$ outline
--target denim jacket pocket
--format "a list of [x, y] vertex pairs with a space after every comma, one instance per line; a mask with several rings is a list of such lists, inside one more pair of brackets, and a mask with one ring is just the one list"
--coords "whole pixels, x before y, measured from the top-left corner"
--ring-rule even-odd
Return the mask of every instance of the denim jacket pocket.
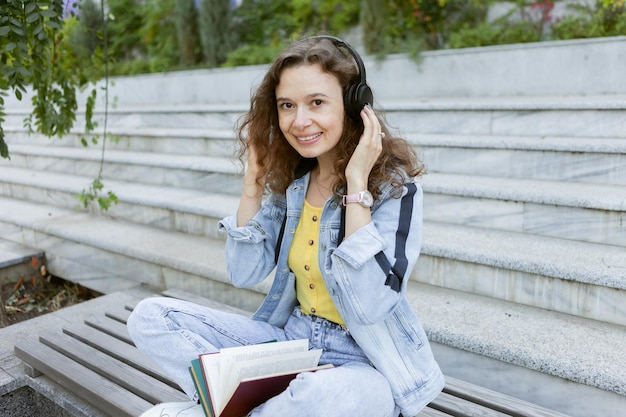
[[399, 306], [389, 318], [390, 322], [388, 325], [389, 332], [395, 340], [404, 341], [401, 345], [412, 349], [415, 351], [419, 351], [424, 344], [425, 334], [423, 338], [418, 329], [421, 329], [414, 314], [408, 314], [406, 309]]

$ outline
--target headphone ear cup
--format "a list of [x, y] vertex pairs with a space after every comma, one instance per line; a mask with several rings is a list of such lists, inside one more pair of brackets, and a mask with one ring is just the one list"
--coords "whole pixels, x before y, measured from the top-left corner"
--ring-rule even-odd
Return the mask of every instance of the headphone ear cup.
[[344, 95], [344, 104], [345, 110], [349, 117], [356, 121], [360, 120], [360, 113], [366, 104], [373, 105], [373, 94], [369, 86], [363, 83], [358, 83], [350, 86], [346, 91]]

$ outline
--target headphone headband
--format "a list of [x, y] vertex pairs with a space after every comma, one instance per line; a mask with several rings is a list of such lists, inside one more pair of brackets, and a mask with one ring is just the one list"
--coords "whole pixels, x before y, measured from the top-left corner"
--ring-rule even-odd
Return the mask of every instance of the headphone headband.
[[360, 79], [358, 83], [350, 85], [344, 93], [344, 108], [349, 117], [356, 121], [361, 121], [360, 113], [365, 105], [373, 106], [373, 94], [370, 88], [367, 84], [365, 66], [360, 56], [348, 42], [334, 36], [326, 35], [317, 35], [305, 39], [326, 39], [331, 41], [338, 48], [344, 47], [353, 58], [356, 64], [359, 74]]
[[366, 84], [366, 71], [365, 66], [360, 56], [352, 46], [347, 42], [337, 37], [329, 35], [318, 35], [310, 37], [310, 39], [327, 39], [331, 41], [338, 47], [342, 47], [346, 49], [354, 59], [358, 69], [360, 77], [360, 83]]

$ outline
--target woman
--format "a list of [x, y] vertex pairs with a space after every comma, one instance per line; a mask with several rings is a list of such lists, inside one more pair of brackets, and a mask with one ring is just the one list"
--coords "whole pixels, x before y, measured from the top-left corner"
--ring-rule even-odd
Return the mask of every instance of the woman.
[[271, 290], [252, 320], [171, 299], [152, 298], [141, 301], [131, 316], [127, 326], [138, 347], [159, 363], [180, 385], [193, 402], [160, 404], [143, 415], [148, 416], [175, 415], [203, 416], [188, 370], [189, 362], [200, 354], [226, 347], [260, 343], [269, 340], [309, 339], [311, 348], [323, 348], [321, 363], [333, 363], [335, 368], [298, 375], [286, 391], [254, 409], [250, 416], [343, 416], [352, 415], [384, 417], [414, 416], [443, 389], [443, 377], [433, 357], [426, 336], [405, 298], [408, 279], [420, 253], [422, 217], [422, 190], [413, 179], [423, 171], [413, 150], [404, 139], [392, 137], [371, 106], [358, 100], [371, 97], [371, 93], [355, 98], [359, 109], [345, 113], [356, 105], [348, 92], [366, 80], [362, 62], [350, 46], [335, 38], [322, 36], [303, 39], [291, 45], [277, 57], [252, 98], [251, 106], [238, 131], [241, 146], [240, 157], [248, 161], [237, 214], [222, 220], [219, 228], [227, 233], [226, 252], [228, 274], [236, 287], [250, 287], [262, 281], [276, 268]]

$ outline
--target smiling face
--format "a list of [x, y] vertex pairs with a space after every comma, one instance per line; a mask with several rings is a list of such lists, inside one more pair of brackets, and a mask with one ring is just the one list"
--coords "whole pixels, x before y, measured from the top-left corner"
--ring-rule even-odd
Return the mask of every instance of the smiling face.
[[336, 77], [323, 71], [318, 64], [304, 64], [293, 67], [285, 68], [280, 75], [280, 80], [275, 90], [277, 105], [279, 125], [281, 131], [289, 143], [303, 158], [317, 158], [320, 162], [324, 159], [333, 160], [333, 150], [342, 136], [344, 125], [344, 109], [342, 89]]

